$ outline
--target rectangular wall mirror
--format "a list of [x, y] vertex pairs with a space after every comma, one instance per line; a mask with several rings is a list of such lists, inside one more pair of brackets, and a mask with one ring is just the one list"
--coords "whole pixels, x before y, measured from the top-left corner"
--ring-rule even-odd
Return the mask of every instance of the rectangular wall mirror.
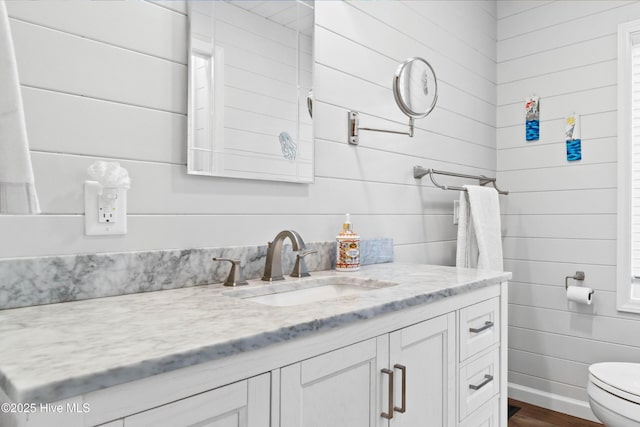
[[309, 183], [314, 179], [314, 162], [312, 106], [314, 1], [301, 0], [272, 1], [189, 1], [189, 37], [188, 174]]

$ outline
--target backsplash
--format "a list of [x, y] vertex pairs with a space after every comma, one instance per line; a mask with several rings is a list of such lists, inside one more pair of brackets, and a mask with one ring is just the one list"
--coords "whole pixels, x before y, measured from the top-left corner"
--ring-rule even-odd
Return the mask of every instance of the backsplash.
[[[211, 261], [213, 257], [240, 259], [244, 278], [255, 279], [262, 277], [266, 258], [267, 246], [263, 245], [219, 248], [205, 248], [94, 254], [6, 259], [0, 260], [0, 309], [4, 309], [72, 301], [217, 283], [225, 280], [229, 270], [229, 263]], [[361, 240], [361, 261], [363, 265], [389, 262], [393, 261], [393, 238]], [[319, 251], [305, 258], [309, 271], [331, 270], [335, 265], [335, 241], [307, 243], [307, 248]], [[285, 246], [283, 253], [283, 272], [288, 274], [293, 268], [295, 257], [290, 246]]]

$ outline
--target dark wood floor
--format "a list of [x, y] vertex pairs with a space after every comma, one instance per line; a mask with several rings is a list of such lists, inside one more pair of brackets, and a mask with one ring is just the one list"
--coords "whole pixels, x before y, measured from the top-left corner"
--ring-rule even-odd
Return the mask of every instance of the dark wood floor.
[[603, 424], [593, 422], [535, 406], [522, 402], [509, 399], [509, 405], [513, 405], [522, 408], [509, 419], [508, 427], [603, 427]]

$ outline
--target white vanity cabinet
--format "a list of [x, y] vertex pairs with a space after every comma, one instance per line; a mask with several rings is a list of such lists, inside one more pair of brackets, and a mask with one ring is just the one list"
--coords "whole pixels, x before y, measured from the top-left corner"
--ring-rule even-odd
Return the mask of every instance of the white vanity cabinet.
[[77, 416], [51, 417], [40, 414], [32, 417], [0, 418], [1, 427], [140, 427], [144, 426], [163, 427], [413, 427], [425, 425], [437, 427], [507, 427], [506, 380], [506, 336], [507, 282], [501, 282], [425, 304], [419, 304], [278, 343], [85, 394], [56, 403], [64, 404], [89, 405], [92, 411]]
[[421, 425], [454, 426], [455, 380], [455, 315], [451, 313], [297, 363], [281, 369], [280, 427], [312, 427], [335, 426], [363, 427], [404, 426], [408, 427]]
[[413, 427], [423, 425], [450, 427], [499, 427], [501, 418], [500, 403], [502, 367], [506, 362], [501, 357], [501, 297], [493, 297], [420, 322], [281, 367], [265, 374], [191, 397], [124, 419], [124, 427], [162, 426], [269, 427]]

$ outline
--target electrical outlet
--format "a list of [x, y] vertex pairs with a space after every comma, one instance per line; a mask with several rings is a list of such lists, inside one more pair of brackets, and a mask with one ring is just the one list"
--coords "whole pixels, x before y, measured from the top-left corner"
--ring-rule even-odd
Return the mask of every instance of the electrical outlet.
[[98, 198], [98, 221], [101, 223], [112, 223], [116, 222], [116, 218], [118, 197], [118, 193], [117, 189], [111, 188], [103, 188], [102, 194]]
[[103, 188], [97, 181], [85, 181], [85, 235], [121, 235], [127, 233], [126, 199], [127, 190], [124, 188]]

